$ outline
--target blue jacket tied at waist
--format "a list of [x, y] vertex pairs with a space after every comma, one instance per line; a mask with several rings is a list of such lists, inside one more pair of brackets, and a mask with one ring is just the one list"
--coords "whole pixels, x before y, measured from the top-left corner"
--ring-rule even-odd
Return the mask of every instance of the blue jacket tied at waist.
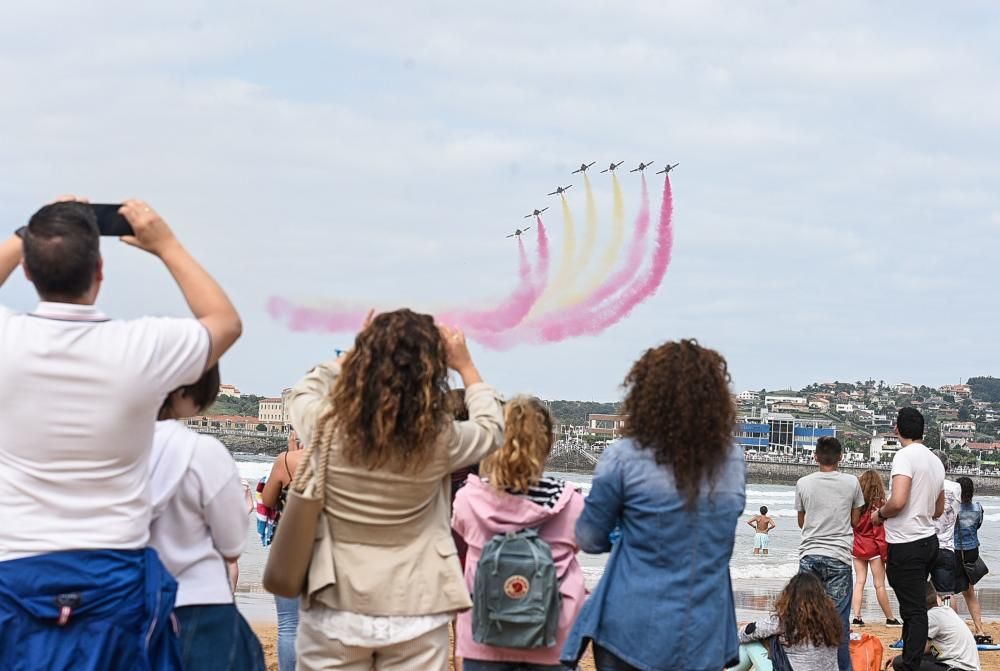
[[163, 566], [153, 549], [130, 551], [94, 550], [58, 552], [0, 562], [0, 668], [8, 671], [180, 671], [179, 643], [172, 617], [177, 584]]

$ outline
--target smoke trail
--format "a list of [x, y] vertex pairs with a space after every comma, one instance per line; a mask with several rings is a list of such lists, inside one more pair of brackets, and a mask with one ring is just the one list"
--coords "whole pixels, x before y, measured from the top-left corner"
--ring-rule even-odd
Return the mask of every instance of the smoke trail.
[[578, 303], [583, 296], [572, 291], [578, 284], [589, 264], [596, 242], [598, 217], [596, 204], [592, 185], [586, 172], [583, 176], [586, 196], [586, 227], [582, 245], [578, 258], [574, 261], [573, 274], [568, 278], [567, 287], [567, 294], [557, 301], [558, 307], [565, 307]]
[[628, 316], [635, 307], [655, 294], [661, 283], [670, 264], [673, 240], [672, 216], [673, 210], [672, 190], [669, 175], [665, 176], [656, 244], [650, 266], [645, 275], [627, 288], [619, 298], [607, 305], [596, 308], [588, 316], [560, 323], [547, 324], [542, 330], [542, 338], [544, 342], [557, 342], [573, 336], [598, 334]]
[[591, 293], [605, 282], [619, 259], [620, 252], [625, 240], [625, 212], [623, 192], [616, 174], [611, 172], [613, 197], [612, 220], [612, 235], [607, 247], [599, 259], [596, 269], [582, 289], [574, 293], [571, 304], [578, 304], [587, 298]]
[[562, 257], [560, 261], [560, 267], [553, 281], [547, 286], [535, 305], [528, 314], [529, 319], [561, 296], [566, 289], [568, 284], [572, 282], [574, 271], [575, 239], [575, 225], [566, 195], [560, 195], [563, 220], [563, 240]]
[[538, 256], [536, 283], [542, 291], [547, 284], [550, 264], [550, 253], [549, 242], [546, 229], [540, 215], [536, 215]]

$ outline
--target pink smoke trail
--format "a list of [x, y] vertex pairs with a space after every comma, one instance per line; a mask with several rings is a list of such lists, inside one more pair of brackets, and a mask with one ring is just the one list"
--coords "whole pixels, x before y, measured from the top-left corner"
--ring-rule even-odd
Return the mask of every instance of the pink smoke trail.
[[538, 253], [537, 274], [535, 280], [541, 292], [543, 291], [548, 281], [550, 262], [550, 253], [549, 242], [546, 229], [540, 215], [536, 215]]
[[363, 310], [327, 310], [296, 305], [282, 298], [272, 297], [268, 305], [268, 311], [273, 319], [285, 321], [290, 330], [299, 332], [306, 331], [336, 332], [357, 331], [363, 325], [367, 312]]
[[562, 323], [546, 324], [542, 330], [542, 338], [544, 342], [558, 342], [573, 336], [598, 334], [628, 316], [635, 307], [655, 294], [665, 276], [671, 260], [673, 238], [672, 217], [673, 209], [672, 192], [669, 175], [665, 176], [656, 245], [650, 266], [645, 276], [626, 288], [619, 298], [607, 305], [594, 310], [587, 317], [568, 321]]

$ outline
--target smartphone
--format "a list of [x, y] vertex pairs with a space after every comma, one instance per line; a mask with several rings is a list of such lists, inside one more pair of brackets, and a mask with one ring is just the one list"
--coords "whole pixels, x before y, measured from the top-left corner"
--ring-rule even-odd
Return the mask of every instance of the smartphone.
[[118, 237], [135, 235], [131, 226], [123, 216], [119, 214], [120, 204], [90, 204], [96, 216], [100, 236], [111, 236]]

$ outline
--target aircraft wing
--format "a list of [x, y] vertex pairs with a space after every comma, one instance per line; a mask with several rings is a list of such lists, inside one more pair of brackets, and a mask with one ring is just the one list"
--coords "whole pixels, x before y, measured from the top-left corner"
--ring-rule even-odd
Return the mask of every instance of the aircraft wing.
[[522, 230], [524, 231], [521, 232], [525, 232], [531, 229], [531, 226], [529, 226]]

